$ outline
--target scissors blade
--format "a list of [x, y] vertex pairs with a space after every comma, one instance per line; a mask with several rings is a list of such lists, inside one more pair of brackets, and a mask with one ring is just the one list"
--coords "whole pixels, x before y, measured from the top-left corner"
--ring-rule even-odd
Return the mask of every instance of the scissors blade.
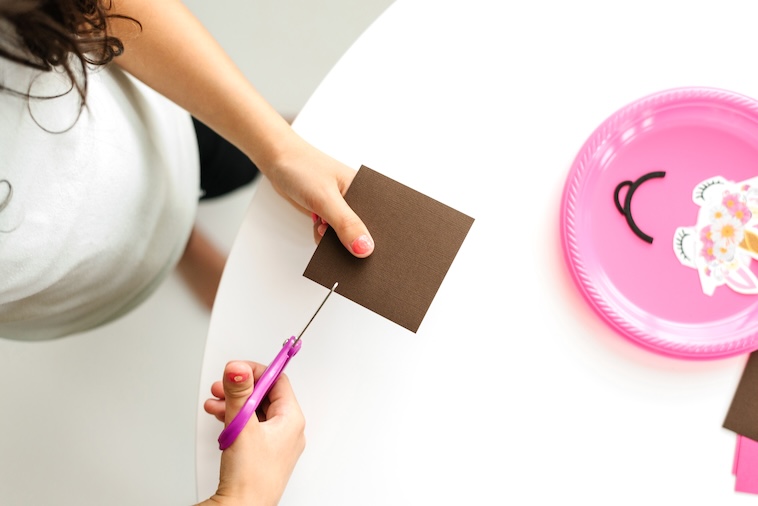
[[327, 294], [310, 319], [298, 336], [293, 344], [298, 342], [306, 330], [315, 318], [330, 296], [335, 290], [338, 285], [338, 282], [335, 282], [331, 289]]

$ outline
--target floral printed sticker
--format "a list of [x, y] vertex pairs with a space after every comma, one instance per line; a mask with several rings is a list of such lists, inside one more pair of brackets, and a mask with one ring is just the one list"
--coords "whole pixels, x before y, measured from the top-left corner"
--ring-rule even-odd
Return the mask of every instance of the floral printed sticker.
[[753, 258], [758, 260], [758, 177], [738, 183], [728, 181], [720, 175], [706, 180], [696, 186], [691, 198], [699, 208], [696, 227], [677, 227], [674, 236], [673, 245], [674, 251], [681, 263], [698, 271], [703, 293], [712, 296], [717, 287], [724, 285], [741, 294], [758, 294], [758, 279], [749, 267]]

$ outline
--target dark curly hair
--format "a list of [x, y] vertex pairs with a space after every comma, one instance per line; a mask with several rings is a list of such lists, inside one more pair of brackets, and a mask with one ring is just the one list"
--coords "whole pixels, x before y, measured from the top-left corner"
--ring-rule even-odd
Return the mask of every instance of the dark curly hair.
[[[128, 19], [141, 27], [138, 21], [122, 15], [111, 13], [112, 4], [111, 0], [0, 0], [0, 56], [22, 65], [43, 71], [50, 71], [56, 68], [63, 69], [80, 96], [84, 107], [87, 89], [86, 67], [105, 65], [124, 52], [124, 47], [121, 41], [109, 33], [108, 22], [112, 18]], [[0, 82], [0, 89], [30, 98], [29, 93], [6, 88]], [[77, 65], [82, 71], [77, 79]]]

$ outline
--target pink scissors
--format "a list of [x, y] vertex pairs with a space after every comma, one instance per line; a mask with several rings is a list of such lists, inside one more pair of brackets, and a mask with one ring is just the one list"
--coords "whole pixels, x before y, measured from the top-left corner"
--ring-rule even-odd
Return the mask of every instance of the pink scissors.
[[279, 377], [290, 360], [300, 349], [302, 344], [300, 340], [303, 334], [338, 285], [335, 283], [304, 328], [297, 337], [293, 336], [285, 341], [282, 348], [255, 384], [253, 393], [248, 398], [240, 411], [221, 433], [218, 439], [220, 450], [225, 450], [233, 443], [242, 431], [249, 420], [255, 413], [261, 402]]

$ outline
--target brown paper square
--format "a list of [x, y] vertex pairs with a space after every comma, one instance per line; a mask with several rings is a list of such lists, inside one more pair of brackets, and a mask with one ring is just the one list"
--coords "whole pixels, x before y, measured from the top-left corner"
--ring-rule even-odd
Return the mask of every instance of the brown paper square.
[[359, 259], [350, 254], [339, 241], [334, 231], [330, 227], [319, 244], [303, 275], [329, 289], [338, 281], [337, 293], [414, 332], [418, 329], [474, 220], [470, 217], [362, 165], [345, 196], [346, 201], [365, 223], [375, 241], [375, 250], [368, 258]]
[[727, 429], [746, 437], [758, 441], [758, 352], [751, 352], [738, 385], [723, 426]]

